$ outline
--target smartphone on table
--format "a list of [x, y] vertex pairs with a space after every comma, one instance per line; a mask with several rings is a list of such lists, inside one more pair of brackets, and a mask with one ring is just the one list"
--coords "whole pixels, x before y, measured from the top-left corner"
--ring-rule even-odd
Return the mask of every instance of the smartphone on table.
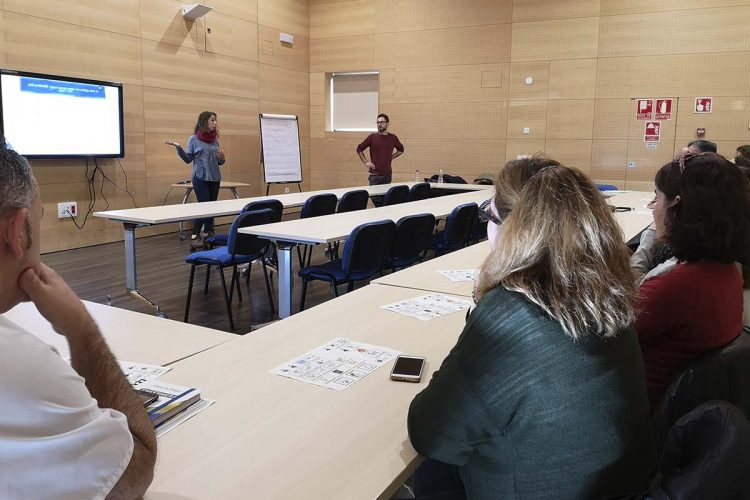
[[394, 364], [390, 377], [393, 380], [400, 381], [413, 382], [415, 383], [420, 382], [425, 363], [425, 358], [421, 357], [404, 355], [399, 355]]

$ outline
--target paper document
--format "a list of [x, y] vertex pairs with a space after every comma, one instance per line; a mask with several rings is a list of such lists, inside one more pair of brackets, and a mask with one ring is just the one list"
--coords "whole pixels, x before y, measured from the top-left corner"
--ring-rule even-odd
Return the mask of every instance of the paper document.
[[196, 402], [180, 413], [164, 422], [155, 428], [156, 437], [159, 438], [168, 432], [182, 424], [189, 419], [206, 409], [210, 406], [215, 403], [215, 400], [201, 399]]
[[443, 294], [435, 293], [383, 306], [381, 308], [425, 321], [468, 309], [473, 305], [473, 301], [459, 298]]
[[172, 369], [167, 367], [137, 363], [119, 360], [118, 362], [121, 368], [131, 385], [136, 385], [145, 381], [159, 377]]
[[314, 349], [297, 358], [269, 371], [269, 373], [320, 386], [339, 391], [346, 388], [396, 357], [401, 352], [392, 349], [356, 342], [343, 338], [336, 338], [330, 342]]
[[442, 270], [438, 271], [440, 274], [451, 281], [458, 282], [471, 282], [476, 281], [479, 271], [478, 269], [466, 269], [462, 270]]

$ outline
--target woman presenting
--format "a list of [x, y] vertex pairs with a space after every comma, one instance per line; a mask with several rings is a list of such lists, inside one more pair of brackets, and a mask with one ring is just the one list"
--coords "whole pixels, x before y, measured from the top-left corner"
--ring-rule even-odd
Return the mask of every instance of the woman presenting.
[[[181, 145], [173, 140], [166, 140], [166, 144], [175, 146], [178, 154], [185, 163], [193, 162], [191, 179], [194, 191], [199, 202], [218, 200], [221, 177], [221, 172], [219, 166], [225, 163], [224, 151], [220, 149], [218, 140], [217, 115], [209, 111], [203, 111], [199, 116], [193, 134], [188, 140], [187, 150], [183, 149]], [[209, 218], [194, 220], [191, 241], [191, 248], [195, 250], [203, 247], [203, 241], [201, 235], [202, 228], [209, 238], [214, 233], [214, 218]]]

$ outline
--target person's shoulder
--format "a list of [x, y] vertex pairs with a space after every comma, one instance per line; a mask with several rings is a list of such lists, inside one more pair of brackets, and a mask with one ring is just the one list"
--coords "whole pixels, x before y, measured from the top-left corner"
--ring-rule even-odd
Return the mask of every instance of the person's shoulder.
[[470, 322], [475, 323], [487, 335], [506, 339], [519, 338], [527, 340], [534, 336], [559, 327], [541, 308], [532, 302], [519, 292], [510, 291], [501, 286], [497, 286], [484, 295], [470, 316]]

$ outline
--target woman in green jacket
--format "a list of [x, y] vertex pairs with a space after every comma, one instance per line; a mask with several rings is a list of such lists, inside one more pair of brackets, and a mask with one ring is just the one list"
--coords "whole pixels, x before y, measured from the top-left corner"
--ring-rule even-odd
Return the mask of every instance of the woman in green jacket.
[[609, 208], [596, 186], [579, 171], [539, 158], [512, 162], [499, 174], [493, 210], [495, 221], [503, 220], [491, 244], [493, 249], [481, 268], [476, 291], [478, 303], [458, 341], [428, 385], [411, 403], [408, 420], [409, 436], [414, 448], [428, 459], [415, 475], [415, 493], [419, 495], [453, 492], [456, 498], [483, 499], [553, 499], [626, 498], [646, 492], [656, 469], [641, 355], [633, 327], [635, 290], [622, 234]]

